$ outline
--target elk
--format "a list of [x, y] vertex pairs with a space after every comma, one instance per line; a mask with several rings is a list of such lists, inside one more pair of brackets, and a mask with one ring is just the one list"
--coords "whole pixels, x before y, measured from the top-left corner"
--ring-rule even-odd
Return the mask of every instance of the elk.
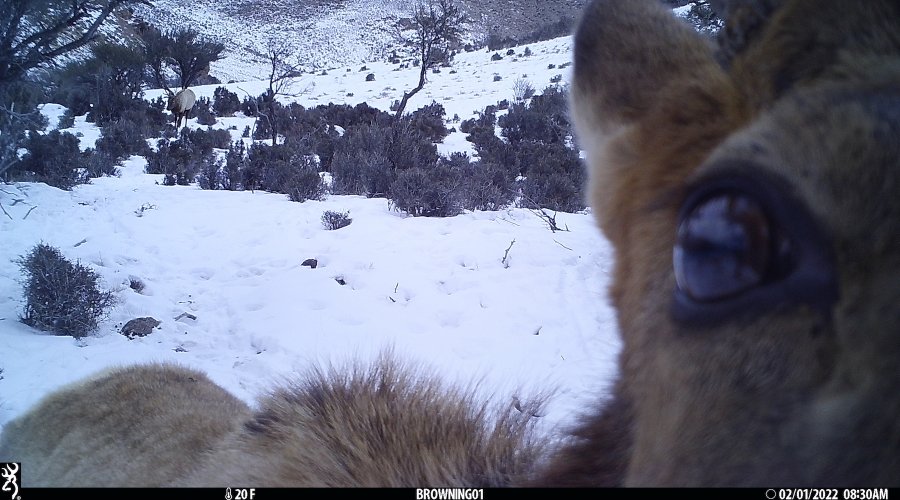
[[176, 130], [180, 129], [182, 120], [186, 121], [195, 102], [196, 96], [192, 90], [185, 88], [175, 93], [167, 87], [165, 89], [168, 96], [166, 109], [174, 114]]
[[490, 406], [388, 356], [369, 367], [317, 369], [261, 399], [254, 411], [194, 370], [170, 365], [141, 365], [105, 373], [56, 391], [5, 427], [0, 438], [0, 460], [20, 462], [24, 485], [357, 486], [897, 486], [900, 480], [900, 214], [900, 4], [891, 0], [842, 1], [784, 0], [722, 2], [728, 20], [716, 47], [653, 0], [595, 0], [587, 6], [575, 36], [571, 110], [590, 174], [590, 200], [600, 228], [615, 247], [615, 270], [610, 292], [623, 341], [616, 384], [563, 440], [549, 440], [533, 431], [529, 411]]

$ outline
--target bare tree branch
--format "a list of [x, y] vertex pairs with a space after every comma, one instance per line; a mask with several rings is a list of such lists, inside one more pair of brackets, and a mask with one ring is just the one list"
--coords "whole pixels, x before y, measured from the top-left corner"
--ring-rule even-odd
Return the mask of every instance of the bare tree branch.
[[30, 70], [50, 63], [54, 58], [80, 48], [94, 39], [100, 27], [114, 10], [125, 5], [135, 3], [150, 3], [146, 0], [52, 0], [48, 1], [24, 0], [4, 0], [5, 6], [0, 11], [0, 84], [7, 83], [20, 79]]
[[255, 106], [258, 114], [266, 119], [268, 124], [273, 147], [277, 144], [277, 139], [279, 132], [278, 122], [276, 114], [276, 96], [297, 97], [308, 91], [309, 87], [296, 92], [291, 91], [295, 79], [300, 72], [301, 64], [297, 62], [297, 58], [290, 46], [282, 39], [270, 38], [267, 42], [266, 51], [259, 60], [267, 64], [268, 70], [268, 86], [264, 101], [268, 104], [268, 113], [261, 112], [257, 102]]
[[399, 118], [403, 113], [409, 100], [424, 87], [427, 81], [427, 73], [451, 58], [451, 46], [460, 41], [463, 34], [464, 24], [468, 21], [460, 9], [452, 0], [428, 0], [428, 4], [418, 3], [415, 9], [413, 17], [414, 32], [410, 35], [400, 34], [400, 41], [415, 48], [419, 65], [419, 78], [417, 86], [404, 94], [395, 113], [395, 117]]

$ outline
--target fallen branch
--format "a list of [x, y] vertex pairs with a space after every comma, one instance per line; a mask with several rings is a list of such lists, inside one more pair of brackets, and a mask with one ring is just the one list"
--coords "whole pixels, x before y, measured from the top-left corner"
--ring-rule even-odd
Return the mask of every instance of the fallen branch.
[[501, 262], [504, 266], [504, 268], [509, 268], [508, 256], [509, 252], [514, 244], [516, 240], [514, 239], [513, 239], [504, 254], [504, 256]]
[[36, 206], [32, 206], [25, 215], [22, 220], [25, 220], [32, 211], [38, 207]]
[[564, 248], [568, 250], [572, 251], [572, 248], [568, 247], [564, 245], [558, 241], [554, 239], [553, 241]]
[[13, 220], [13, 219], [8, 212], [7, 213], [5, 209], [2, 204], [1, 202], [0, 204], [0, 210], [2, 210], [5, 215], [11, 220]]
[[563, 231], [568, 232], [569, 230], [566, 225], [565, 229], [559, 227], [556, 222], [556, 218], [559, 212], [555, 212], [552, 216], [549, 214], [529, 197], [523, 195], [523, 197], [530, 207], [525, 207], [534, 214], [545, 221], [548, 225], [551, 231], [552, 232]]
[[548, 225], [551, 231], [552, 232], [563, 231], [568, 232], [569, 230], [566, 225], [565, 229], [559, 227], [556, 222], [556, 218], [559, 212], [555, 212], [552, 216], [547, 213], [544, 209], [530, 209], [533, 213], [544, 220]]

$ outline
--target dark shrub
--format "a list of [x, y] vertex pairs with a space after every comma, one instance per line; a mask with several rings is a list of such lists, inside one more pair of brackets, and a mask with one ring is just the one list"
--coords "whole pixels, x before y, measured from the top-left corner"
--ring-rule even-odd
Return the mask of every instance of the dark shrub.
[[397, 173], [396, 179], [391, 186], [389, 198], [394, 208], [413, 216], [444, 217], [457, 215], [461, 212], [463, 203], [462, 182], [462, 173], [451, 164], [442, 161], [429, 168], [415, 167]]
[[317, 106], [315, 109], [317, 113], [320, 113], [326, 123], [346, 129], [360, 125], [371, 125], [376, 124], [382, 126], [387, 126], [392, 123], [393, 117], [391, 114], [372, 107], [365, 103], [361, 103], [354, 106], [343, 104], [330, 104], [323, 106]]
[[369, 196], [386, 196], [393, 179], [393, 169], [385, 153], [391, 140], [389, 130], [373, 125], [365, 125], [346, 130], [344, 136], [335, 140], [335, 148], [331, 166], [332, 180], [332, 192], [336, 194], [353, 194]]
[[212, 105], [215, 115], [219, 117], [226, 117], [233, 116], [235, 112], [239, 111], [241, 107], [241, 102], [237, 94], [229, 91], [224, 87], [218, 87], [214, 90], [213, 97], [213, 103]]
[[394, 178], [394, 172], [387, 159], [380, 152], [360, 150], [353, 152], [341, 152], [335, 154], [332, 165], [332, 192], [336, 194], [353, 194], [373, 197], [386, 195]]
[[93, 270], [78, 263], [73, 263], [68, 260], [54, 247], [42, 243], [35, 246], [28, 254], [17, 261], [24, 275], [23, 282], [26, 302], [22, 322], [30, 326], [59, 335], [70, 335], [76, 338], [84, 337], [96, 328], [98, 321], [104, 317], [116, 301], [111, 292], [101, 291], [98, 286], [99, 277]]
[[389, 138], [385, 155], [393, 168], [397, 170], [405, 170], [416, 167], [427, 168], [433, 166], [439, 159], [436, 147], [429, 137], [414, 127], [409, 117], [403, 117], [389, 129]]
[[98, 153], [102, 153], [116, 161], [127, 159], [131, 155], [138, 155], [145, 156], [151, 151], [146, 141], [147, 127], [143, 124], [124, 118], [119, 120], [110, 122], [102, 129], [102, 136], [96, 141], [96, 149]]
[[241, 181], [242, 171], [247, 167], [247, 156], [243, 141], [237, 141], [229, 147], [223, 172], [222, 182], [224, 189], [234, 191], [238, 190], [242, 188]]
[[201, 189], [212, 190], [225, 189], [225, 175], [223, 171], [223, 163], [217, 158], [211, 158], [206, 161], [201, 162], [197, 180], [198, 184]]
[[325, 229], [330, 230], [336, 230], [347, 226], [352, 223], [352, 218], [349, 217], [349, 212], [345, 212], [325, 211], [322, 215], [321, 220]]
[[84, 167], [87, 171], [87, 175], [91, 178], [106, 176], [118, 176], [117, 159], [104, 152], [100, 152], [88, 149], [84, 154]]
[[440, 103], [434, 102], [413, 112], [410, 117], [413, 127], [430, 139], [434, 143], [442, 142], [449, 132], [445, 125], [444, 121], [445, 109]]
[[494, 163], [486, 163], [481, 161], [466, 165], [464, 172], [464, 196], [463, 208], [470, 210], [499, 210], [510, 205], [514, 202], [517, 193], [514, 174], [504, 167]]
[[221, 129], [188, 129], [184, 128], [181, 133], [182, 137], [187, 137], [195, 147], [207, 151], [213, 149], [228, 149], [231, 144], [231, 135], [227, 130]]
[[276, 187], [283, 183], [283, 175], [281, 165], [290, 159], [292, 152], [284, 145], [271, 146], [263, 143], [255, 143], [250, 146], [246, 166], [242, 172], [242, 183], [246, 189], [272, 191], [277, 192]]
[[545, 144], [526, 149], [520, 161], [527, 164], [527, 178], [523, 181], [521, 205], [527, 208], [546, 208], [557, 211], [574, 212], [584, 209], [585, 205], [583, 191], [586, 178], [585, 172], [577, 152], [561, 144]]
[[500, 117], [498, 123], [501, 128], [501, 135], [508, 140], [510, 144], [516, 145], [524, 141], [535, 141], [547, 143], [555, 143], [562, 142], [565, 137], [565, 130], [555, 126], [550, 117], [522, 104], [513, 104], [506, 115]]
[[568, 128], [568, 96], [567, 91], [554, 84], [545, 88], [542, 93], [533, 97], [529, 105], [533, 111], [550, 116], [554, 121]]
[[474, 118], [470, 119], [467, 119], [460, 122], [459, 130], [463, 133], [468, 134], [471, 132], [473, 127], [475, 123], [475, 119]]
[[332, 162], [335, 152], [336, 143], [340, 136], [334, 126], [329, 126], [315, 135], [316, 140], [313, 149], [315, 154], [318, 155], [320, 163], [320, 170], [330, 172], [332, 167]]
[[148, 155], [148, 164], [145, 171], [150, 174], [165, 174], [163, 184], [168, 185], [188, 185], [195, 181], [198, 175], [202, 170], [211, 168], [209, 164], [216, 163], [217, 159], [207, 133], [201, 130], [193, 131], [184, 128], [178, 140], [172, 141], [164, 139], [159, 141], [157, 151]]
[[246, 96], [242, 101], [240, 111], [246, 116], [250, 117], [254, 116], [258, 116], [258, 112], [261, 106], [259, 101], [262, 98], [258, 97], [254, 97]]
[[143, 100], [135, 100], [128, 109], [120, 112], [117, 118], [107, 120], [102, 128], [102, 137], [97, 141], [96, 148], [98, 153], [102, 153], [119, 161], [126, 159], [132, 155], [146, 156], [149, 152], [146, 138], [163, 136], [161, 131], [170, 129], [175, 130], [170, 126], [170, 116], [164, 110], [165, 103], [160, 98], [149, 103]]
[[503, 58], [499, 53], [495, 53], [491, 56], [491, 60], [494, 61], [498, 61], [503, 59]]
[[58, 120], [57, 129], [65, 129], [74, 127], [75, 114], [71, 111], [73, 110], [67, 108], [63, 114]]
[[87, 114], [87, 121], [93, 122], [102, 127], [111, 122], [121, 119], [123, 114], [131, 110], [136, 106], [141, 106], [143, 99], [139, 97], [132, 98], [127, 95], [118, 93], [111, 89], [102, 88], [99, 95], [101, 96]]
[[45, 183], [68, 191], [77, 184], [88, 182], [88, 178], [84, 170], [85, 166], [84, 157], [79, 148], [79, 140], [73, 135], [55, 130], [43, 136], [32, 131], [24, 145], [27, 152], [20, 162], [10, 172], [10, 176], [15, 179], [31, 180]]
[[155, 132], [163, 130], [169, 125], [173, 125], [172, 129], [174, 130], [174, 120], [170, 112], [166, 111], [167, 101], [160, 97], [148, 103], [142, 100], [144, 104], [135, 108], [135, 115], [142, 116], [146, 119], [151, 132], [147, 137], [155, 137], [158, 135]]
[[468, 134], [467, 140], [477, 146], [488, 141], [490, 137], [496, 139], [495, 130], [496, 120], [496, 113], [486, 108], [484, 112], [480, 112], [477, 118], [466, 120], [461, 123], [460, 130], [464, 133]]
[[325, 194], [325, 187], [321, 177], [318, 171], [318, 166], [314, 158], [308, 155], [301, 156], [293, 156], [287, 164], [289, 171], [284, 182], [278, 191], [287, 194], [290, 200], [296, 202], [301, 202], [309, 200], [320, 200]]
[[567, 98], [566, 94], [554, 85], [545, 89], [543, 94], [537, 95], [532, 98], [528, 106], [518, 104], [511, 107], [508, 114], [500, 118], [498, 124], [501, 128], [501, 134], [514, 144], [527, 140], [549, 143], [563, 142], [568, 138], [572, 137], [572, 128], [568, 117]]
[[129, 279], [129, 287], [137, 293], [142, 293], [146, 286], [144, 282], [139, 278], [132, 275]]
[[318, 165], [313, 157], [297, 150], [286, 144], [272, 146], [261, 144], [253, 144], [250, 149], [246, 166], [242, 172], [241, 181], [245, 189], [261, 189], [271, 192], [287, 194], [292, 201], [304, 201], [308, 199], [320, 199], [324, 194], [325, 188], [318, 170]]
[[199, 98], [195, 103], [192, 112], [197, 119], [200, 125], [210, 126], [216, 124], [216, 119], [211, 110], [211, 104], [209, 98]]

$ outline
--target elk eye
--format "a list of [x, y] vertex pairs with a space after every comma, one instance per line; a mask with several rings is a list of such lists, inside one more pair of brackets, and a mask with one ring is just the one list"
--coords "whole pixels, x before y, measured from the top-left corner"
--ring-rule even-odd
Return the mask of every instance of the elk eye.
[[758, 201], [752, 196], [741, 191], [729, 189], [709, 194], [693, 204], [682, 216], [678, 227], [673, 256], [674, 271], [678, 288], [692, 300], [707, 303], [730, 298], [770, 281], [782, 272], [788, 264], [789, 250], [786, 240], [780, 237], [780, 231], [774, 227], [771, 219]]

